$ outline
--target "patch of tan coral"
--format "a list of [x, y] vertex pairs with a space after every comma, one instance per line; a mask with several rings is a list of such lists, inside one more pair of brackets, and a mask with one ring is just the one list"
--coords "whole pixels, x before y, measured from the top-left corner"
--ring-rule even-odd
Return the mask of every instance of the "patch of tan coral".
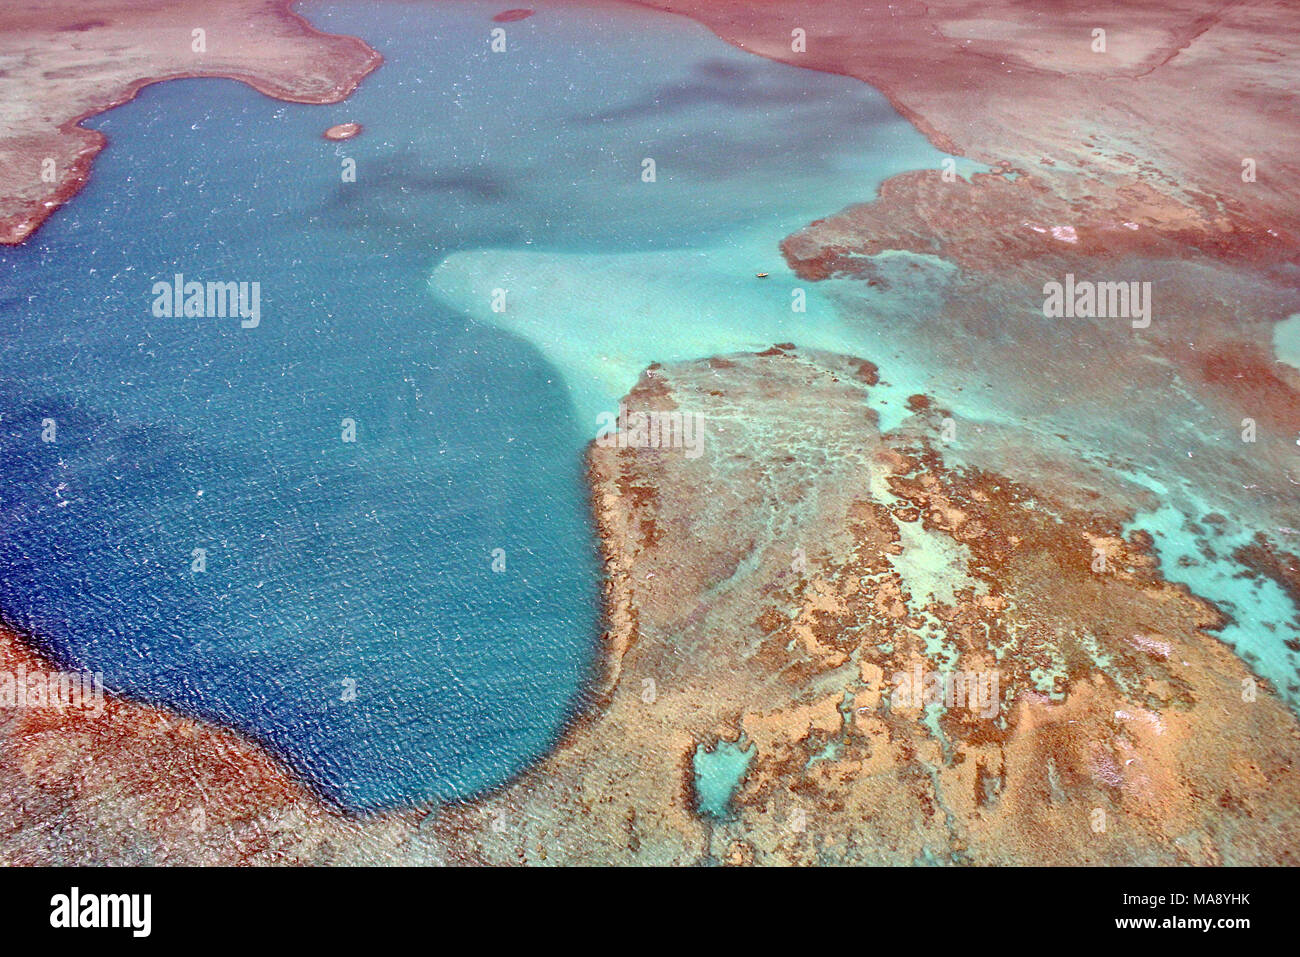
[[[620, 651], [619, 682], [607, 705], [574, 729], [556, 754], [484, 806], [448, 812], [438, 819], [456, 857], [467, 860], [784, 863], [1280, 863], [1294, 860], [1298, 827], [1291, 810], [1300, 794], [1300, 725], [1278, 698], [1208, 631], [1222, 623], [1214, 609], [1161, 579], [1145, 540], [1120, 536], [1121, 515], [1064, 506], [1039, 491], [984, 472], [948, 469], [938, 446], [941, 410], [924, 410], [884, 441], [875, 430], [859, 363], [776, 353], [661, 370], [627, 398], [629, 408], [679, 408], [705, 416], [708, 453], [695, 463], [671, 450], [591, 450], [591, 475], [604, 507], [598, 514], [619, 600], [637, 609], [635, 630], [609, 644]], [[742, 736], [755, 753], [727, 821], [709, 821], [693, 809], [690, 760], [695, 747]], [[996, 707], [921, 707], [896, 695], [898, 674], [922, 671], [998, 674]], [[951, 601], [937, 600], [930, 561], [959, 583]], [[484, 813], [510, 821], [508, 848], [476, 822]], [[1093, 570], [1098, 548], [1107, 555], [1104, 572]], [[955, 576], [941, 562], [963, 557]]]

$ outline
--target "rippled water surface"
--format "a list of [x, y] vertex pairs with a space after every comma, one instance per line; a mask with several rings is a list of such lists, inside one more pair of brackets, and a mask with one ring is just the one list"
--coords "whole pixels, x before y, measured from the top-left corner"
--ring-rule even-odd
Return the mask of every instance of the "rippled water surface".
[[[722, 316], [693, 311], [689, 291], [719, 274], [751, 286], [759, 269], [788, 297], [776, 244], [786, 232], [853, 199], [869, 198], [885, 176], [942, 158], [868, 86], [740, 53], [689, 21], [622, 8], [539, 7], [536, 17], [507, 25], [507, 52], [490, 52], [491, 5], [464, 3], [356, 5], [307, 3], [301, 11], [323, 29], [362, 36], [387, 59], [347, 103], [312, 107], [274, 101], [230, 80], [164, 82], [90, 123], [110, 137], [88, 186], [23, 248], [0, 250], [0, 609], [66, 664], [104, 672], [110, 689], [230, 724], [265, 741], [328, 796], [359, 809], [465, 796], [501, 782], [547, 748], [581, 697], [598, 635], [599, 569], [581, 474], [581, 447], [594, 431], [593, 410], [635, 377], [634, 363], [683, 353], [675, 346], [607, 356], [600, 343], [635, 331], [615, 269], [593, 276], [588, 256], [648, 255], [679, 272], [679, 289], [641, 304], [692, 351], [715, 345], [716, 326], [751, 321], [762, 345], [787, 327], [789, 306], [765, 314], [741, 294]], [[549, 256], [552, 311], [576, 296], [586, 318], [606, 295], [608, 324], [565, 333], [602, 381], [593, 386], [528, 330], [480, 320], [456, 296], [490, 256]], [[188, 280], [259, 283], [260, 324], [244, 329], [236, 318], [155, 317], [153, 284], [180, 273]], [[358, 140], [329, 144], [320, 132], [343, 120], [365, 125]], [[504, 286], [508, 307], [539, 301], [504, 272], [488, 291]], [[644, 159], [656, 160], [656, 182], [643, 179]], [[56, 442], [41, 441], [44, 421], [54, 420]], [[355, 161], [356, 182], [344, 182], [345, 161]]]

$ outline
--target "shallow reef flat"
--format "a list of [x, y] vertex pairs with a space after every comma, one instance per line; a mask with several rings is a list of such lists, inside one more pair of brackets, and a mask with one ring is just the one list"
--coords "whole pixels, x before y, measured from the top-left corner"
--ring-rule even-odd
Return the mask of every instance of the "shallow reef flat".
[[[1085, 5], [1011, 0], [902, 0], [866, 4], [849, 0], [641, 0], [643, 5], [687, 15], [743, 49], [800, 66], [853, 76], [874, 86], [941, 149], [995, 166], [1007, 160], [1026, 171], [1048, 174], [1133, 174], [1177, 197], [1206, 199], [1243, 213], [1253, 222], [1294, 234], [1300, 223], [1293, 182], [1300, 129], [1296, 119], [1294, 58], [1300, 10], [1284, 0], [1219, 5], [1198, 0], [1162, 0], [1137, 6], [1116, 0]], [[1259, 176], [1248, 184], [1240, 176], [1244, 158], [1255, 159]], [[805, 32], [802, 52], [792, 48], [792, 30]], [[1096, 30], [1104, 30], [1104, 49], [1096, 49]]]
[[[948, 411], [916, 395], [903, 422], [882, 436], [870, 398], [889, 373], [863, 360], [782, 347], [649, 370], [626, 400], [628, 408], [691, 414], [703, 424], [706, 453], [692, 458], [678, 448], [590, 447], [589, 472], [606, 561], [608, 626], [593, 701], [550, 756], [496, 792], [464, 804], [356, 818], [325, 807], [250, 744], [226, 733], [117, 700], [109, 704], [110, 735], [76, 715], [6, 727], [0, 773], [9, 807], [6, 860], [297, 862], [400, 861], [523, 863], [1294, 863], [1300, 726], [1275, 691], [1206, 631], [1222, 624], [1219, 612], [1161, 576], [1145, 535], [1122, 533], [1128, 517], [1091, 473], [1063, 460], [1045, 461], [1039, 487], [947, 459], [943, 437]], [[695, 758], [720, 747], [750, 752], [728, 802], [700, 806]], [[903, 675], [998, 675], [962, 703], [919, 697]], [[204, 830], [192, 827], [197, 807], [204, 808]]]
[[[1043, 464], [1053, 480], [1095, 500], [1088, 509], [1066, 504], [1044, 489], [947, 461], [941, 437], [946, 411], [916, 395], [909, 418], [882, 437], [868, 397], [889, 373], [866, 362], [782, 348], [649, 371], [627, 406], [682, 410], [706, 422], [708, 453], [693, 462], [677, 450], [593, 449], [590, 464], [609, 572], [606, 700], [537, 771], [477, 809], [447, 812], [440, 825], [462, 858], [505, 861], [501, 846], [476, 827], [478, 813], [515, 822], [514, 854], [529, 859], [759, 863], [1155, 863], [1280, 862], [1292, 855], [1300, 730], [1282, 700], [1262, 683], [1248, 704], [1256, 679], [1224, 645], [1205, 634], [1220, 618], [1216, 610], [1160, 577], [1144, 535], [1122, 536], [1125, 514], [1066, 460]], [[754, 751], [725, 816], [699, 813], [690, 758], [723, 740]], [[999, 674], [996, 706], [940, 708], [906, 695], [901, 675]], [[1109, 556], [1104, 572], [1094, 571], [1097, 548]]]

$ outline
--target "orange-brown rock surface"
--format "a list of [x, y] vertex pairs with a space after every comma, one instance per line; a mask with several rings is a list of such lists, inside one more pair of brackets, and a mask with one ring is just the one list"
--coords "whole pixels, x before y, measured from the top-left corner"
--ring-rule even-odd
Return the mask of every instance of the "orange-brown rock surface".
[[328, 128], [323, 134], [326, 139], [333, 141], [339, 141], [351, 139], [359, 135], [362, 130], [361, 124], [353, 122], [337, 124]]

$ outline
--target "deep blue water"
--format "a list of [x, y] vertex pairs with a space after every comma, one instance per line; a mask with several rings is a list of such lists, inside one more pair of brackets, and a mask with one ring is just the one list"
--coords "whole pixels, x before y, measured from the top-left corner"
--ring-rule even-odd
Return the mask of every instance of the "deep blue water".
[[[322, 28], [365, 37], [387, 60], [345, 104], [286, 105], [230, 80], [173, 81], [146, 88], [135, 101], [89, 122], [110, 138], [87, 187], [25, 246], [0, 252], [0, 610], [68, 665], [104, 671], [110, 689], [232, 725], [263, 740], [329, 797], [359, 810], [467, 796], [501, 782], [547, 748], [581, 698], [599, 631], [599, 563], [588, 518], [580, 452], [592, 425], [577, 419], [563, 378], [529, 342], [441, 305], [428, 291], [429, 272], [448, 253], [490, 247], [588, 252], [686, 248], [799, 208], [798, 184], [817, 180], [848, 198], [867, 199], [883, 176], [909, 165], [920, 140], [877, 93], [852, 81], [770, 63], [735, 50], [683, 19], [640, 13], [543, 7], [533, 19], [508, 25], [509, 53], [487, 50], [495, 3], [357, 4], [306, 4], [301, 11]], [[154, 317], [152, 286], [179, 271], [189, 279], [261, 283], [261, 325], [244, 330], [236, 319]], [[643, 156], [656, 156], [678, 190], [648, 195], [637, 178]], [[333, 145], [320, 132], [346, 119], [366, 125], [360, 139]], [[357, 442], [340, 441], [342, 419], [357, 421]], [[193, 549], [207, 549], [207, 571], [191, 572]], [[356, 159], [357, 182], [342, 182], [342, 159]], [[42, 420], [56, 420], [57, 442], [41, 442]], [[881, 153], [896, 134], [913, 152]], [[505, 571], [491, 569], [496, 548], [505, 549]]]

